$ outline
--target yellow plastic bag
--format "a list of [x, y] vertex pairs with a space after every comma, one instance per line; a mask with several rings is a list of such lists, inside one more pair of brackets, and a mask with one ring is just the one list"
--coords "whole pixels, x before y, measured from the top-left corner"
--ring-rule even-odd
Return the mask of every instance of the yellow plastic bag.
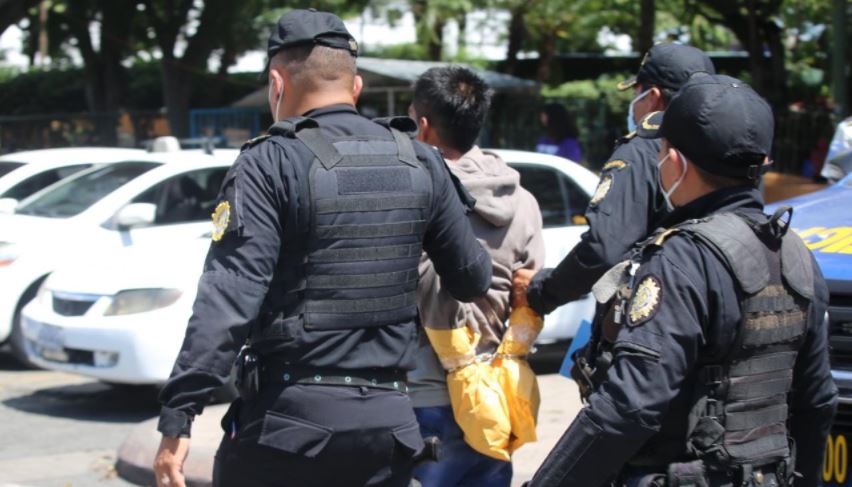
[[509, 453], [514, 452], [523, 445], [537, 440], [536, 430], [537, 418], [540, 402], [540, 395], [536, 376], [530, 367], [525, 358], [543, 326], [543, 320], [529, 307], [514, 309], [510, 316], [509, 327], [498, 350], [492, 365], [503, 390], [508, 408], [512, 434], [509, 446]]
[[465, 441], [478, 452], [498, 460], [510, 461], [512, 453], [524, 444], [536, 440], [536, 422], [540, 399], [537, 381], [525, 358], [543, 326], [543, 319], [529, 308], [518, 308], [511, 312], [508, 329], [494, 359], [490, 363], [476, 361], [475, 348], [480, 338], [467, 327], [448, 330], [426, 329], [430, 342], [448, 373], [447, 378], [448, 390], [456, 422], [464, 433]]

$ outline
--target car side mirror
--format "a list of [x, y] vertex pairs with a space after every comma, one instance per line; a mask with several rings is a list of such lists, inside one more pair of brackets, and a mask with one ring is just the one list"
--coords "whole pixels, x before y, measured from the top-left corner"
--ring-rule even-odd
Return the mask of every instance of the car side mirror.
[[155, 204], [147, 203], [132, 203], [125, 206], [119, 210], [115, 217], [115, 222], [118, 228], [124, 230], [130, 229], [136, 227], [148, 226], [155, 222], [157, 208]]
[[11, 198], [0, 198], [0, 214], [10, 214], [14, 213], [16, 208], [18, 205], [18, 200]]

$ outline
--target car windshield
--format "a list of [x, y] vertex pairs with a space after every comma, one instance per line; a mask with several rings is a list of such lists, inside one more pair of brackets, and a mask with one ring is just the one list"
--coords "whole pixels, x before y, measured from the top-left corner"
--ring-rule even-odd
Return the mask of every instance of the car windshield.
[[25, 202], [17, 209], [16, 213], [28, 215], [56, 218], [65, 218], [74, 216], [84, 211], [98, 201], [124, 184], [159, 165], [153, 162], [124, 162], [105, 166], [85, 172], [57, 184], [46, 191]]
[[1, 177], [18, 168], [24, 165], [24, 163], [7, 161], [0, 161], [0, 177]]

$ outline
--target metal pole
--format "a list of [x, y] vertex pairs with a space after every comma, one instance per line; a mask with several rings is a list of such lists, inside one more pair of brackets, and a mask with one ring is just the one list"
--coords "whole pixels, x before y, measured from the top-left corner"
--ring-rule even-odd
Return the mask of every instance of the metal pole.
[[847, 81], [849, 74], [846, 60], [847, 38], [847, 33], [846, 29], [847, 19], [846, 11], [847, 7], [847, 0], [834, 0], [833, 4], [832, 41], [832, 89], [836, 115], [842, 119], [848, 114], [847, 85]]

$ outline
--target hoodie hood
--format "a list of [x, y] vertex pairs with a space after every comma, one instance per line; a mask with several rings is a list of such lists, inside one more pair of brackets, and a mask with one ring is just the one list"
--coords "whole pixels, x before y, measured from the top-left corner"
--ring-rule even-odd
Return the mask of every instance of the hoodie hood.
[[518, 207], [520, 176], [518, 172], [510, 167], [495, 153], [481, 150], [477, 145], [457, 160], [448, 160], [448, 165], [453, 174], [459, 179], [471, 195], [476, 199], [475, 212], [484, 219], [496, 227], [504, 227], [510, 223]]

